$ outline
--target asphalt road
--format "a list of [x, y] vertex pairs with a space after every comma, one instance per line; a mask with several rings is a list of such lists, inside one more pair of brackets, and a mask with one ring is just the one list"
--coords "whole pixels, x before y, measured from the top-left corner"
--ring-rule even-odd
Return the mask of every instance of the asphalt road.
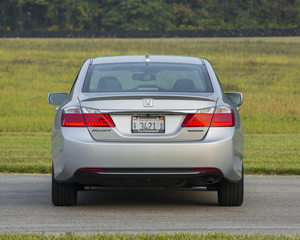
[[81, 233], [108, 232], [134, 233], [143, 232], [198, 232], [203, 233], [220, 231], [221, 232], [252, 234], [258, 233], [281, 234], [291, 235], [300, 233], [300, 177], [260, 177], [246, 176], [245, 181], [245, 201], [241, 207], [221, 207], [217, 205], [217, 193], [197, 190], [163, 190], [143, 189], [139, 190], [131, 189], [105, 189], [79, 192], [78, 204], [73, 207], [54, 207], [51, 202], [51, 175], [7, 175], [0, 175], [0, 232], [44, 232], [48, 234], [55, 234], [68, 232]]

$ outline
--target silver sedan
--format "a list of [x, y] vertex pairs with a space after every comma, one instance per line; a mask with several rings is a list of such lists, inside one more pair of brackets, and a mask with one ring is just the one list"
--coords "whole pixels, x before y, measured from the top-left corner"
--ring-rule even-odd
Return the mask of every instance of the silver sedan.
[[178, 56], [152, 55], [145, 55], [99, 57], [85, 60], [69, 93], [49, 93], [48, 103], [59, 106], [53, 124], [51, 145], [53, 162], [52, 173], [52, 203], [57, 206], [66, 206], [75, 205], [77, 201], [77, 191], [89, 187], [97, 187], [184, 188], [205, 187], [209, 190], [218, 190], [218, 203], [223, 206], [240, 206], [243, 202], [244, 183], [243, 178], [243, 163], [244, 141], [243, 129], [238, 110], [243, 101], [242, 93], [225, 93], [209, 61], [202, 58]]

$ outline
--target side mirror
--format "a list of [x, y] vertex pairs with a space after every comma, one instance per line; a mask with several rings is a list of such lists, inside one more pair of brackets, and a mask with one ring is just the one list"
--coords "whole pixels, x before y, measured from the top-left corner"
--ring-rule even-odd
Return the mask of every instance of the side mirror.
[[49, 93], [47, 98], [47, 102], [52, 105], [60, 106], [65, 102], [68, 100], [68, 93], [58, 92], [54, 92], [56, 93]]
[[241, 93], [233, 92], [227, 92], [229, 93], [225, 93], [225, 95], [228, 101], [232, 103], [236, 108], [237, 106], [237, 108], [241, 106], [243, 102], [243, 95]]

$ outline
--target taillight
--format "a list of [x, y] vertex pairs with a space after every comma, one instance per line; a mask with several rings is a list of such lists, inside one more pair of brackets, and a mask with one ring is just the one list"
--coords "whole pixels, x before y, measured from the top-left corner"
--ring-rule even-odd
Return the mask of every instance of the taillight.
[[82, 108], [82, 112], [79, 107], [71, 107], [63, 110], [62, 117], [62, 126], [67, 127], [115, 127], [115, 125], [109, 114], [101, 114], [99, 110], [95, 109], [86, 108]]
[[199, 109], [195, 114], [188, 114], [184, 120], [181, 126], [182, 127], [209, 127], [214, 111], [214, 107], [210, 107], [212, 108]]
[[[231, 108], [225, 107], [220, 107], [216, 109], [215, 114], [213, 114], [214, 110], [214, 108], [210, 108], [202, 109], [198, 110], [195, 114], [188, 114], [184, 120], [181, 126], [182, 127], [210, 127], [208, 126], [215, 127], [230, 127], [235, 126], [234, 118], [234, 114]], [[213, 116], [213, 121], [212, 119]]]
[[115, 125], [113, 121], [109, 115], [107, 114], [84, 114], [85, 119], [88, 127], [115, 127]]
[[99, 110], [95, 109], [87, 108], [82, 108], [82, 111], [88, 127], [115, 127], [115, 125], [109, 114], [101, 114]]
[[212, 122], [211, 127], [230, 127], [235, 126], [235, 120], [234, 113], [232, 109], [227, 107], [218, 107], [214, 115], [213, 121]]
[[75, 107], [71, 107], [63, 110], [62, 114], [61, 125], [65, 127], [85, 127], [86, 125], [82, 114], [80, 110], [80, 108]]
[[208, 127], [211, 121], [212, 115], [213, 114], [201, 114], [195, 113], [197, 114], [188, 114], [184, 120], [182, 124], [182, 127]]

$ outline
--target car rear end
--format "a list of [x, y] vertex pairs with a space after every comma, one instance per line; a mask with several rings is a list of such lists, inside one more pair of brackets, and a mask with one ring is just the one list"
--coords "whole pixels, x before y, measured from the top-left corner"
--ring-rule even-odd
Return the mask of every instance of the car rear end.
[[52, 134], [53, 176], [58, 183], [73, 184], [80, 186], [135, 187], [162, 187], [167, 188], [201, 186], [214, 186], [224, 179], [232, 183], [237, 183], [242, 179], [243, 133], [237, 109], [228, 102], [218, 81], [208, 61], [198, 58], [166, 56], [122, 56], [96, 58], [85, 62], [71, 91], [68, 101], [59, 108], [57, 112]]

